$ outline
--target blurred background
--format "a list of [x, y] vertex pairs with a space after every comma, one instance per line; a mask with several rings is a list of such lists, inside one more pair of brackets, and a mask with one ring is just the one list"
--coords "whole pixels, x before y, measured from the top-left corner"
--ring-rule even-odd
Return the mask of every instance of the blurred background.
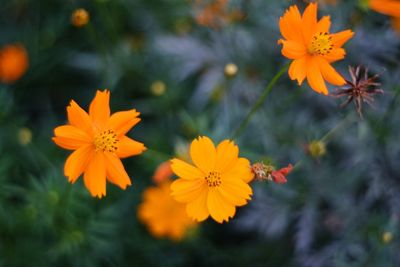
[[[191, 140], [199, 135], [208, 135], [216, 142], [231, 137], [271, 79], [288, 60], [282, 56], [277, 41], [280, 37], [278, 21], [285, 9], [296, 3], [302, 11], [305, 1], [255, 0], [184, 1], [180, 0], [3, 0], [0, 10], [0, 266], [216, 266], [393, 267], [400, 266], [400, 171], [398, 167], [400, 163], [400, 37], [389, 17], [370, 10], [366, 0], [320, 0], [319, 15], [332, 15], [332, 32], [351, 29], [357, 34], [346, 45], [347, 57], [334, 66], [349, 80], [348, 66], [365, 65], [372, 75], [377, 73], [385, 93], [375, 97], [374, 107], [364, 106], [362, 120], [352, 104], [339, 108], [345, 100], [316, 94], [306, 83], [300, 87], [285, 73], [247, 127], [235, 141], [240, 146], [240, 154], [255, 162], [260, 160], [279, 166], [299, 163], [284, 185], [262, 182], [253, 182], [254, 197], [248, 205], [238, 209], [236, 216], [229, 223], [219, 224], [210, 220], [189, 229], [179, 239], [153, 234], [147, 222], [137, 216], [146, 188], [157, 186], [152, 175], [160, 164], [176, 155], [184, 156]], [[51, 142], [54, 128], [66, 122], [66, 107], [72, 98], [86, 110], [97, 89], [110, 89], [112, 112], [134, 108], [141, 112], [142, 121], [128, 134], [150, 149], [139, 156], [123, 160], [133, 185], [124, 191], [108, 183], [106, 198], [92, 198], [80, 179], [72, 186], [63, 175], [63, 165], [69, 153]]]

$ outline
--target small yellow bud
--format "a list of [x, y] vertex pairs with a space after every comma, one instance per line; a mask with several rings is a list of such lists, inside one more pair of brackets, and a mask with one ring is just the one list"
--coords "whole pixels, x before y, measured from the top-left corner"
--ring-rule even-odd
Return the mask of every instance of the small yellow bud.
[[24, 128], [19, 129], [18, 134], [18, 142], [22, 145], [28, 145], [32, 140], [32, 133], [30, 129], [24, 127]]
[[393, 233], [387, 231], [383, 233], [382, 237], [382, 241], [386, 244], [390, 243], [393, 239]]
[[164, 94], [166, 90], [166, 86], [164, 82], [158, 80], [158, 81], [153, 82], [151, 85], [151, 92], [156, 96], [160, 96]]
[[313, 141], [308, 145], [308, 151], [313, 158], [319, 158], [325, 155], [326, 153], [326, 145], [324, 142], [317, 140]]
[[71, 18], [71, 23], [76, 27], [82, 27], [86, 25], [89, 21], [90, 17], [88, 12], [84, 9], [82, 8], [80, 8], [73, 11]]
[[228, 65], [227, 63], [224, 69], [224, 72], [227, 77], [232, 77], [236, 75], [238, 71], [238, 68], [236, 64], [232, 63], [228, 63]]

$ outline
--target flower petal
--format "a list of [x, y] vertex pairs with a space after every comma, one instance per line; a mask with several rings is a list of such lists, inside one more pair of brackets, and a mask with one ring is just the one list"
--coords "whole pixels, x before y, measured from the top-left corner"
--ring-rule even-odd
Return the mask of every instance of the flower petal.
[[106, 172], [103, 153], [95, 153], [91, 161], [90, 161], [84, 174], [84, 183], [86, 187], [94, 198], [96, 196], [100, 198], [106, 195]]
[[241, 180], [247, 183], [248, 183], [254, 178], [254, 174], [251, 170], [250, 165], [250, 161], [245, 158], [239, 158], [236, 162], [234, 166], [228, 171], [221, 174], [221, 178], [224, 182], [224, 180], [229, 180], [236, 179]]
[[284, 56], [290, 59], [298, 59], [304, 57], [307, 53], [305, 46], [303, 44], [293, 41], [286, 41], [282, 40], [281, 42], [283, 45], [282, 49], [281, 51]]
[[322, 76], [321, 71], [317, 63], [317, 61], [314, 57], [310, 57], [307, 61], [307, 80], [311, 88], [318, 93], [322, 93], [326, 95], [328, 94], [328, 90]]
[[186, 203], [191, 202], [200, 197], [200, 194], [204, 194], [206, 189], [207, 189], [207, 186], [204, 179], [189, 180], [181, 179], [177, 179], [171, 184], [171, 188], [172, 192], [171, 195], [176, 201]]
[[190, 148], [190, 154], [191, 158], [194, 163], [199, 169], [205, 173], [207, 173], [213, 170], [215, 165], [216, 159], [216, 150], [214, 145], [210, 138], [206, 137], [207, 136], [202, 136], [192, 142]]
[[104, 129], [110, 116], [110, 110], [109, 103], [110, 93], [107, 89], [102, 92], [98, 90], [95, 96], [90, 105], [89, 109], [89, 113], [90, 117], [95, 125], [99, 129]]
[[123, 135], [124, 135], [134, 126], [142, 119], [138, 118], [137, 117], [141, 114], [134, 109], [131, 110], [118, 112], [117, 112], [112, 115], [111, 116], [108, 122], [108, 126], [114, 130], [117, 134], [118, 136]]
[[92, 123], [90, 118], [86, 111], [81, 108], [74, 100], [71, 100], [70, 104], [67, 108], [67, 110], [68, 120], [70, 124], [86, 132], [90, 136], [93, 134]]
[[346, 54], [345, 50], [342, 48], [334, 48], [329, 52], [331, 53], [321, 56], [325, 59], [330, 63], [331, 63], [335, 62], [344, 58]]
[[218, 187], [218, 190], [223, 197], [230, 203], [233, 205], [238, 206], [242, 206], [248, 203], [246, 202], [251, 199], [252, 191], [251, 187], [248, 184], [241, 180], [237, 180], [231, 179], [233, 180], [224, 180], [221, 185], [221, 186]]
[[317, 3], [310, 3], [306, 8], [303, 14], [302, 19], [302, 27], [304, 40], [305, 40], [307, 44], [311, 39], [316, 30], [317, 22], [317, 10], [318, 6]]
[[202, 178], [206, 175], [205, 174], [197, 168], [181, 160], [175, 158], [171, 160], [171, 167], [174, 173], [179, 177], [183, 179], [192, 180]]
[[216, 221], [220, 223], [223, 223], [223, 221], [229, 221], [229, 218], [233, 218], [235, 214], [236, 209], [235, 206], [226, 201], [221, 195], [218, 191], [217, 189], [210, 189], [208, 193], [207, 200], [207, 207], [210, 214], [212, 218]]
[[131, 185], [131, 181], [121, 161], [114, 153], [106, 152], [104, 154], [104, 158], [106, 169], [106, 174], [109, 181], [114, 184], [125, 190], [127, 186]]
[[346, 30], [333, 34], [331, 34], [332, 40], [332, 44], [333, 42], [334, 47], [339, 48], [345, 44], [343, 43], [345, 43], [354, 36], [354, 32], [350, 30]]
[[92, 146], [90, 145], [86, 145], [79, 148], [72, 153], [67, 159], [64, 166], [64, 175], [69, 178], [68, 179], [69, 183], [74, 183], [83, 172], [84, 172], [93, 156], [94, 151]]
[[329, 82], [330, 83], [339, 86], [344, 85], [346, 82], [342, 76], [323, 58], [318, 57], [317, 60], [318, 60], [318, 64], [320, 68], [323, 78]]
[[216, 151], [216, 163], [215, 167], [217, 171], [223, 173], [230, 169], [235, 164], [238, 159], [239, 150], [237, 146], [232, 141], [228, 140], [224, 140], [217, 146]]
[[293, 80], [297, 80], [299, 86], [300, 85], [301, 85], [306, 77], [306, 58], [304, 57], [302, 58], [296, 59], [292, 61], [291, 65], [290, 65], [288, 73], [290, 78]]
[[291, 40], [296, 41], [300, 43], [304, 43], [303, 39], [301, 27], [301, 16], [299, 11], [296, 5], [292, 5], [288, 10], [287, 9], [284, 15], [280, 18], [279, 23], [281, 33], [283, 37], [287, 40]]
[[55, 128], [54, 131], [55, 137], [51, 138], [55, 143], [61, 147], [66, 149], [73, 150], [77, 149], [85, 145], [91, 144], [93, 142], [92, 141], [88, 134], [80, 129], [70, 125], [65, 125]]
[[191, 202], [189, 202], [186, 206], [186, 211], [189, 217], [197, 221], [203, 221], [208, 218], [209, 214], [210, 214], [207, 207], [207, 199], [208, 191], [206, 187], [203, 192], [200, 194], [198, 198]]
[[143, 143], [138, 142], [126, 136], [122, 136], [119, 140], [118, 148], [116, 152], [116, 155], [120, 158], [124, 158], [140, 154], [146, 150], [146, 148]]
[[330, 16], [323, 16], [318, 22], [316, 26], [316, 33], [325, 33], [323, 32], [329, 33], [329, 30], [331, 25]]

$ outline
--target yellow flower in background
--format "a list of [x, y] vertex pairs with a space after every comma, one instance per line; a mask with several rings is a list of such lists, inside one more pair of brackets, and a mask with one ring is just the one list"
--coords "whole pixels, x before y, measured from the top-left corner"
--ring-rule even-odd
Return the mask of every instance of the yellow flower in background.
[[247, 159], [238, 157], [239, 153], [238, 147], [232, 142], [228, 140], [224, 140], [216, 148], [210, 139], [204, 136], [194, 140], [190, 146], [190, 156], [194, 164], [194, 166], [176, 158], [171, 160], [173, 172], [180, 178], [171, 184], [172, 196], [178, 201], [186, 204], [186, 210], [188, 215], [192, 218], [198, 221], [202, 221], [206, 219], [210, 216], [216, 221], [220, 223], [227, 221], [235, 215], [236, 207], [245, 205], [251, 198], [252, 190], [248, 183], [253, 179], [254, 175], [251, 170], [250, 163]]
[[75, 26], [76, 27], [82, 27], [86, 25], [89, 21], [90, 17], [88, 12], [84, 9], [82, 8], [81, 8], [74, 10], [74, 11], [71, 16], [71, 24]]
[[19, 79], [24, 75], [28, 68], [29, 63], [28, 54], [26, 50], [23, 45], [17, 44], [9, 44], [0, 49], [0, 81], [4, 83], [10, 84], [15, 82]]
[[150, 187], [145, 190], [143, 194], [143, 202], [139, 205], [137, 214], [140, 221], [142, 221], [147, 227], [150, 233], [157, 238], [167, 237], [178, 242], [186, 236], [187, 232], [195, 226], [197, 223], [187, 216], [185, 205], [174, 200], [170, 192], [171, 179], [166, 179], [155, 187]]
[[395, 30], [399, 31], [400, 33], [400, 0], [370, 0], [368, 3], [370, 8], [375, 11], [385, 15], [391, 16], [392, 18], [392, 24]]
[[126, 111], [117, 112], [110, 116], [110, 111], [109, 102], [110, 94], [108, 90], [97, 91], [96, 95], [90, 105], [88, 115], [73, 99], [67, 108], [68, 118], [68, 124], [55, 128], [53, 140], [57, 145], [65, 149], [75, 151], [67, 158], [64, 168], [64, 173], [68, 178], [69, 182], [74, 183], [83, 172], [84, 174], [84, 184], [90, 192], [92, 196], [96, 196], [100, 198], [106, 195], [106, 180], [124, 189], [131, 184], [130, 178], [126, 172], [120, 158], [124, 158], [140, 154], [146, 149], [144, 145], [126, 136], [127, 132], [141, 120], [137, 117], [141, 114], [134, 109]]
[[344, 58], [346, 53], [342, 47], [354, 34], [350, 29], [333, 34], [329, 30], [331, 25], [330, 16], [324, 16], [321, 20], [317, 21], [317, 4], [311, 2], [305, 10], [302, 17], [296, 5], [290, 7], [280, 19], [279, 24], [281, 33], [284, 39], [279, 40], [278, 43], [282, 44], [282, 54], [286, 57], [293, 60], [288, 71], [289, 77], [293, 80], [297, 80], [299, 85], [307, 78], [308, 83], [314, 91], [327, 95], [328, 91], [325, 80], [334, 85], [340, 86], [345, 84], [345, 80], [330, 64]]

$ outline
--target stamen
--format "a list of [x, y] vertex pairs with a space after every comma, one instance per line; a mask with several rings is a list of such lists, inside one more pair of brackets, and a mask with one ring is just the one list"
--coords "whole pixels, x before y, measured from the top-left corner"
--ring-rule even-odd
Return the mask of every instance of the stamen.
[[96, 152], [100, 151], [107, 152], [114, 152], [118, 149], [118, 145], [119, 141], [117, 138], [117, 135], [113, 130], [109, 129], [95, 136], [94, 140], [94, 144]]
[[211, 171], [205, 178], [209, 187], [218, 187], [221, 183], [221, 174], [219, 172]]
[[313, 55], [326, 55], [330, 53], [333, 48], [332, 39], [331, 35], [329, 33], [325, 32], [322, 32], [315, 34], [312, 38], [311, 44], [308, 48], [308, 52]]

